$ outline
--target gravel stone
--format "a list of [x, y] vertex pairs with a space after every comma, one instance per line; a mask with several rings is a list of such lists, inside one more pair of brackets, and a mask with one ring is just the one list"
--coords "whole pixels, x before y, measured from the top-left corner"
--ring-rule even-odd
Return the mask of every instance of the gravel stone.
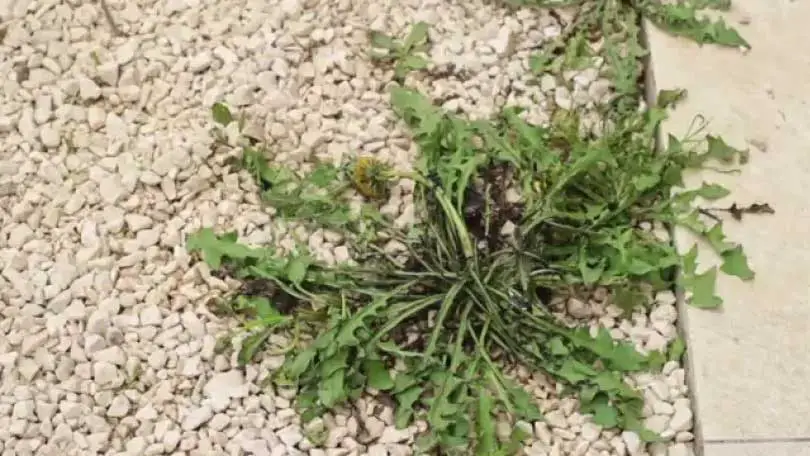
[[[344, 166], [358, 153], [371, 154], [402, 171], [412, 170], [416, 149], [388, 104], [389, 73], [368, 60], [368, 27], [399, 38], [418, 19], [431, 23], [428, 59], [437, 69], [453, 64], [456, 74], [440, 77], [424, 74], [409, 82], [433, 99], [449, 99], [444, 107], [474, 118], [486, 118], [507, 105], [523, 107], [528, 122], [547, 126], [552, 109], [589, 108], [612, 97], [611, 83], [596, 65], [563, 75], [543, 74], [536, 85], [527, 69], [535, 45], [558, 37], [563, 28], [544, 10], [510, 10], [481, 1], [418, 2], [270, 0], [266, 3], [169, 1], [111, 4], [112, 13], [125, 36], [112, 37], [97, 3], [75, 0], [67, 7], [46, 2], [11, 2], [0, 48], [0, 67], [9, 70], [0, 94], [0, 126], [4, 147], [0, 161], [0, 355], [3, 383], [0, 393], [0, 454], [247, 454], [277, 456], [413, 455], [417, 430], [426, 431], [424, 423], [397, 431], [392, 410], [369, 396], [358, 400], [358, 416], [326, 414], [308, 428], [292, 407], [295, 391], [263, 387], [264, 375], [284, 363], [284, 356], [264, 357], [242, 368], [233, 354], [218, 352], [220, 338], [234, 329], [232, 320], [213, 315], [206, 303], [232, 291], [233, 283], [217, 278], [185, 250], [184, 238], [201, 227], [237, 232], [244, 239], [291, 249], [298, 238], [326, 263], [351, 262], [353, 254], [339, 233], [280, 228], [276, 216], [261, 204], [246, 173], [225, 165], [236, 152], [237, 122], [225, 128], [226, 147], [211, 135], [210, 106], [223, 101], [246, 116], [245, 132], [270, 142], [276, 163], [303, 171], [320, 161]], [[636, 434], [604, 431], [570, 399], [561, 400], [554, 384], [529, 371], [516, 376], [539, 400], [547, 421], [519, 425], [534, 432], [525, 444], [530, 455], [652, 454], [653, 450], [677, 456], [691, 455], [693, 421], [683, 367], [670, 361], [660, 373], [628, 377], [644, 393], [647, 417], [673, 441], [645, 448]], [[560, 302], [559, 315], [580, 324], [605, 327], [614, 337], [633, 342], [641, 350], [665, 350], [677, 334], [675, 298], [671, 293], [659, 293], [651, 310], [628, 319], [610, 301], [607, 290], [596, 292]], [[404, 228], [414, 224], [413, 181], [401, 181], [382, 210]], [[405, 246], [393, 241], [384, 247], [392, 255], [401, 255]], [[513, 431], [507, 423], [498, 423], [499, 434]]]
[[[634, 432], [630, 431], [624, 431], [621, 435], [621, 439], [628, 454], [632, 456], [639, 454], [642, 448], [641, 440], [638, 434]], [[618, 450], [621, 454], [616, 445], [612, 445]]]
[[601, 427], [592, 423], [586, 423], [582, 425], [581, 434], [582, 438], [589, 442], [594, 442], [598, 440], [601, 433]]
[[550, 412], [545, 415], [545, 421], [551, 426], [555, 428], [567, 428], [568, 424], [567, 420], [564, 414], [561, 410], [556, 410], [551, 412]]
[[181, 426], [183, 430], [188, 431], [195, 430], [210, 420], [214, 416], [214, 412], [210, 406], [201, 406], [189, 412], [184, 419]]
[[675, 411], [673, 406], [669, 403], [658, 400], [656, 400], [651, 403], [653, 412], [658, 415], [673, 415]]
[[654, 415], [647, 418], [644, 423], [647, 428], [653, 432], [660, 433], [664, 432], [666, 430], [670, 420], [670, 417], [665, 415]]
[[680, 432], [676, 435], [675, 440], [676, 442], [681, 443], [685, 443], [694, 441], [694, 434], [691, 432], [683, 431], [685, 432]]
[[137, 232], [144, 229], [148, 228], [152, 225], [153, 221], [150, 217], [138, 214], [128, 214], [124, 216], [127, 227], [133, 232]]
[[106, 386], [108, 387], [117, 384], [120, 378], [117, 368], [113, 364], [106, 362], [97, 362], [93, 364], [93, 378], [97, 384], [103, 387]]
[[210, 398], [214, 404], [223, 404], [227, 406], [231, 399], [235, 397], [243, 397], [247, 395], [247, 391], [245, 388], [245, 381], [242, 373], [236, 369], [229, 371], [215, 374], [206, 384], [203, 389], [204, 393]]
[[584, 318], [589, 318], [592, 314], [591, 310], [587, 303], [575, 298], [572, 298], [568, 300], [567, 308], [568, 314], [575, 318], [586, 319]]
[[152, 305], [145, 308], [140, 312], [140, 324], [144, 326], [159, 326], [163, 322], [163, 318], [160, 309], [156, 306]]
[[216, 431], [221, 431], [228, 427], [230, 423], [230, 418], [224, 414], [220, 413], [216, 415], [209, 421], [208, 426], [212, 429]]
[[107, 416], [114, 418], [121, 418], [127, 415], [130, 409], [130, 402], [125, 396], [121, 395], [117, 395], [112, 401], [107, 410]]
[[690, 447], [683, 443], [678, 443], [673, 445], [668, 448], [667, 456], [694, 456], [694, 453]]
[[87, 321], [86, 327], [86, 331], [93, 334], [101, 335], [105, 334], [111, 325], [109, 314], [105, 311], [101, 310], [95, 310], [90, 316]]
[[669, 422], [669, 428], [676, 433], [691, 430], [693, 423], [693, 414], [688, 404], [680, 401], [675, 403], [674, 412]]
[[411, 437], [411, 433], [408, 429], [404, 429], [400, 430], [390, 426], [384, 429], [379, 439], [379, 443], [398, 443], [403, 442], [407, 440]]
[[40, 138], [43, 145], [49, 148], [55, 148], [59, 146], [61, 142], [61, 137], [59, 132], [53, 126], [49, 125], [44, 125], [40, 131]]
[[381, 420], [377, 418], [373, 417], [368, 417], [364, 423], [365, 427], [369, 434], [369, 437], [373, 440], [379, 439], [382, 435], [386, 428], [386, 424]]
[[294, 447], [304, 439], [297, 425], [291, 425], [282, 429], [275, 434], [287, 447]]
[[79, 80], [79, 93], [82, 100], [86, 102], [91, 101], [98, 99], [101, 95], [101, 89], [95, 82], [90, 79], [82, 76]]

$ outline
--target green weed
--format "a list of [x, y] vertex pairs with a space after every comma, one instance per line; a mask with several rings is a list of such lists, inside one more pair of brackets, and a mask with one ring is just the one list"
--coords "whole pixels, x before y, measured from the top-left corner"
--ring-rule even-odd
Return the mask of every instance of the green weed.
[[[591, 22], [596, 18], [602, 25], [607, 25], [609, 19], [603, 14], [626, 13], [633, 12], [649, 20], [664, 31], [674, 35], [690, 39], [700, 44], [712, 44], [724, 46], [751, 48], [748, 42], [735, 30], [727, 25], [722, 18], [712, 19], [703, 14], [704, 10], [728, 11], [731, 6], [731, 0], [678, 0], [674, 2], [667, 2], [659, 0], [504, 0], [505, 3], [516, 6], [525, 6], [549, 8], [578, 7], [586, 12], [575, 19], [579, 25]], [[578, 31], [588, 30], [582, 26]]]
[[395, 78], [402, 80], [409, 72], [427, 68], [429, 61], [421, 55], [427, 50], [428, 34], [428, 24], [420, 22], [413, 25], [407, 37], [400, 42], [389, 36], [377, 31], [370, 32], [370, 39], [373, 50], [371, 54], [373, 59], [383, 62], [392, 63], [394, 67]]
[[[246, 147], [241, 165], [256, 178], [264, 200], [282, 217], [341, 232], [354, 253], [355, 263], [327, 266], [302, 246], [290, 254], [240, 245], [233, 233], [219, 235], [207, 228], [189, 237], [186, 245], [213, 268], [225, 271], [245, 284], [231, 306], [245, 317], [247, 337], [238, 360], [249, 363], [273, 331], [292, 330], [296, 336], [281, 352], [290, 353], [283, 367], [272, 375], [276, 383], [299, 387], [298, 405], [306, 421], [371, 391], [396, 402], [396, 425], [407, 426], [417, 417], [427, 420], [431, 431], [418, 440], [422, 451], [484, 455], [515, 454], [523, 438], [517, 431], [508, 442], [500, 442], [495, 431], [497, 417], [532, 422], [543, 418], [532, 397], [504, 374], [504, 367], [515, 364], [547, 373], [580, 399], [581, 409], [599, 425], [637, 431], [646, 442], [660, 439], [642, 425], [643, 397], [623, 380], [627, 373], [655, 370], [684, 354], [683, 340], [676, 340], [665, 353], [640, 354], [629, 344], [614, 341], [606, 330], [571, 329], [557, 321], [545, 305], [548, 292], [606, 286], [630, 308], [645, 305], [645, 290], [671, 289], [678, 282], [690, 292], [692, 305], [711, 309], [723, 303], [714, 291], [717, 271], [747, 280], [754, 278], [741, 246], [725, 239], [719, 212], [740, 219], [744, 214], [773, 212], [767, 204], [709, 209], [698, 204], [728, 196], [728, 191], [715, 183], [684, 190], [683, 174], [691, 170], [743, 164], [748, 155], [711, 135], [703, 139], [670, 137], [659, 151], [655, 137], [668, 109], [687, 94], [682, 91], [660, 91], [656, 105], [639, 111], [641, 60], [647, 52], [637, 44], [639, 16], [647, 16], [671, 31], [704, 42], [739, 46], [743, 40], [719, 21], [706, 22], [693, 16], [698, 7], [725, 5], [712, 0], [666, 6], [651, 2], [602, 0], [586, 3], [564, 40], [533, 59], [532, 70], [538, 73], [576, 68], [596, 55], [604, 56], [616, 92], [604, 116], [606, 127], [600, 137], [581, 135], [579, 113], [559, 111], [545, 128], [525, 123], [518, 109], [508, 108], [489, 121], [473, 121], [442, 111], [423, 95], [402, 85], [391, 90], [391, 107], [409, 128], [421, 154], [411, 174], [394, 174], [376, 161], [344, 168], [320, 165], [305, 176], [270, 164], [260, 147]], [[412, 228], [400, 229], [374, 209], [391, 177], [408, 177], [415, 183], [414, 200], [417, 214], [430, 214]], [[697, 273], [697, 246], [684, 255], [644, 226], [683, 225], [701, 236], [722, 259], [722, 266]], [[398, 65], [397, 77], [428, 64], [412, 53], [425, 51], [427, 25], [417, 24], [403, 43], [372, 33], [373, 46], [389, 50], [384, 58]], [[225, 125], [235, 119], [225, 105], [213, 107], [214, 120]], [[393, 240], [404, 246], [406, 259], [390, 256], [383, 246]], [[605, 40], [601, 50], [593, 50], [587, 39], [595, 26]], [[353, 189], [375, 198], [359, 208], [350, 204]], [[510, 192], [521, 195], [518, 203], [507, 197]]]

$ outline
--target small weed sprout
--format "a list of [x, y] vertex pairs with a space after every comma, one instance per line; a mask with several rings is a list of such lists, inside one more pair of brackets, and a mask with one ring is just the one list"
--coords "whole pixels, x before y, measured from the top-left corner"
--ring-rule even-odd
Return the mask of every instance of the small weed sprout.
[[428, 24], [424, 22], [414, 24], [406, 38], [401, 42], [380, 32], [374, 31], [370, 32], [370, 39], [373, 49], [371, 55], [373, 59], [381, 62], [393, 64], [395, 79], [402, 80], [409, 72], [427, 69], [429, 61], [421, 55], [427, 50], [428, 36]]

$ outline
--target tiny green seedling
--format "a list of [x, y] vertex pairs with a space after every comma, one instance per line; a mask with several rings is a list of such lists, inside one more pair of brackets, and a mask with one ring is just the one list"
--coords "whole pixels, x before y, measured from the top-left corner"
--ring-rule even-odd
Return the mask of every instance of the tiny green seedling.
[[311, 425], [304, 429], [303, 433], [305, 438], [313, 445], [317, 447], [325, 446], [329, 436], [329, 430], [321, 423], [315, 426]]
[[214, 122], [224, 127], [228, 126], [232, 122], [235, 120], [228, 107], [222, 103], [218, 102], [213, 105], [211, 109]]
[[402, 80], [409, 72], [426, 69], [428, 65], [428, 60], [420, 54], [427, 51], [428, 37], [428, 24], [424, 22], [418, 22], [412, 26], [410, 33], [401, 43], [392, 37], [376, 31], [370, 32], [370, 38], [373, 49], [371, 55], [373, 59], [394, 64], [395, 77]]

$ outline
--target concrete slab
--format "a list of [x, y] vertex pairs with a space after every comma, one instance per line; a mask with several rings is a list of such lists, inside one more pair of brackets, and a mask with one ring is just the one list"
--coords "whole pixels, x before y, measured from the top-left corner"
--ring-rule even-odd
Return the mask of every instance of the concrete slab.
[[[730, 220], [724, 224], [729, 239], [743, 243], [757, 277], [754, 282], [744, 283], [733, 277], [718, 277], [718, 292], [726, 301], [722, 313], [690, 309], [681, 313], [686, 328], [699, 437], [709, 446], [705, 456], [744, 455], [803, 455], [808, 453], [762, 451], [742, 453], [742, 446], [710, 444], [729, 440], [809, 438], [810, 434], [810, 399], [806, 386], [810, 383], [810, 51], [809, 2], [784, 0], [735, 0], [735, 9], [725, 20], [736, 27], [754, 48], [746, 56], [739, 51], [707, 46], [701, 47], [648, 27], [653, 75], [657, 88], [687, 88], [689, 98], [679, 106], [666, 124], [663, 132], [683, 136], [689, 129], [694, 116], [701, 113], [711, 122], [706, 132], [723, 136], [729, 144], [751, 150], [751, 160], [740, 175], [713, 175], [691, 176], [692, 185], [705, 180], [723, 183], [734, 192], [727, 200], [718, 202], [717, 206], [768, 202], [776, 211], [774, 216], [750, 216], [741, 223]], [[694, 244], [694, 238], [682, 231], [676, 234], [677, 245], [685, 252]], [[704, 264], [713, 261], [712, 254], [702, 256]], [[797, 447], [809, 452], [810, 443], [803, 443]]]
[[810, 442], [806, 441], [800, 441], [796, 442], [747, 442], [707, 444], [704, 450], [703, 456], [810, 456]]

